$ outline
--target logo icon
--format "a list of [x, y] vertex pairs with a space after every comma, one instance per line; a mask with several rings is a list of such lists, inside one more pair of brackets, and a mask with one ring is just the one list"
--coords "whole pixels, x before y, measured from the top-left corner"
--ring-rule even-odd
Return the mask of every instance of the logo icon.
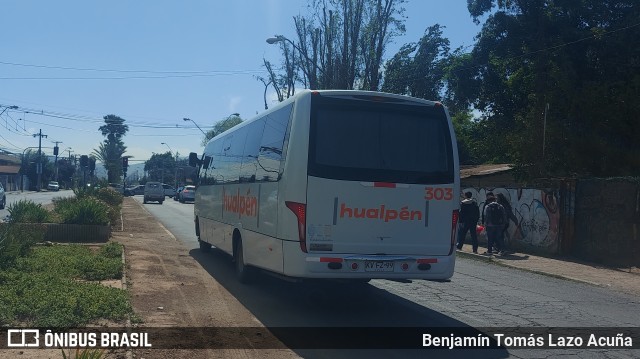
[[[8, 329], [7, 346], [9, 347], [39, 347], [39, 329]], [[27, 335], [31, 333], [33, 335]]]

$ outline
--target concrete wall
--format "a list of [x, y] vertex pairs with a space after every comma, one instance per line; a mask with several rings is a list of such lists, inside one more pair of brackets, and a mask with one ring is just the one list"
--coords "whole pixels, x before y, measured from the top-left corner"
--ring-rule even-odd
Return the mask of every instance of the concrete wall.
[[572, 254], [587, 260], [623, 266], [640, 266], [640, 180], [631, 178], [615, 178], [613, 179], [590, 179], [578, 180], [576, 188], [575, 211], [575, 235], [572, 246]]

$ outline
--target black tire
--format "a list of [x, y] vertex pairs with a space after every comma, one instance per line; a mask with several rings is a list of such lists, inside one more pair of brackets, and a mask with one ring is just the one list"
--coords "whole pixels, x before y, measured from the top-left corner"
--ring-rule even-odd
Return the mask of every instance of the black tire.
[[0, 209], [4, 209], [6, 205], [6, 199], [3, 199], [1, 203], [0, 201]]
[[146, 204], [147, 203], [147, 199], [145, 196], [143, 199], [143, 204]]
[[210, 252], [212, 248], [212, 245], [204, 241], [200, 240], [198, 240], [199, 244], [199, 247], [202, 252]]
[[159, 204], [162, 205], [163, 203], [163, 201], [159, 201]]
[[254, 275], [254, 271], [252, 267], [246, 265], [244, 261], [243, 249], [242, 240], [238, 239], [234, 252], [234, 256], [236, 276], [239, 282], [244, 284], [248, 284], [252, 282]]

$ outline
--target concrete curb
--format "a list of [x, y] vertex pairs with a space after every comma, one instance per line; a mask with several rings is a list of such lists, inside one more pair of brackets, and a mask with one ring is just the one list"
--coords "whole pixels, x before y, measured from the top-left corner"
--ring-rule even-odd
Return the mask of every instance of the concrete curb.
[[455, 255], [467, 258], [491, 263], [505, 267], [516, 269], [527, 272], [546, 276], [559, 279], [563, 279], [586, 284], [599, 287], [607, 287], [600, 283], [593, 282], [582, 279], [572, 277], [528, 268], [518, 267], [520, 266], [513, 265], [506, 261], [492, 256], [487, 256], [479, 254], [475, 254], [461, 251], [458, 251]]

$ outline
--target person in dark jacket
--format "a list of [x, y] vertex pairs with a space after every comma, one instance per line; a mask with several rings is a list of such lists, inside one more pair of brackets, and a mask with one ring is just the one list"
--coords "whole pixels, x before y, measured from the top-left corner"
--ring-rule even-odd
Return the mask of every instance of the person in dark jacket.
[[502, 249], [503, 252], [507, 252], [509, 245], [510, 239], [510, 235], [508, 231], [509, 225], [512, 220], [517, 226], [518, 220], [514, 213], [511, 205], [504, 194], [499, 193], [496, 195], [496, 199], [499, 204], [502, 205], [506, 213], [507, 220], [504, 226], [503, 235], [503, 242], [504, 247]]
[[471, 236], [473, 253], [477, 253], [478, 247], [478, 241], [476, 229], [480, 214], [477, 202], [472, 199], [472, 192], [465, 192], [465, 199], [462, 200], [460, 206], [459, 224], [457, 242], [457, 248], [458, 250], [462, 249], [466, 236], [467, 231], [469, 231]]
[[[487, 202], [484, 207], [483, 212], [483, 223], [486, 229], [488, 245], [487, 246], [487, 251], [483, 254], [490, 255], [499, 253], [504, 254], [503, 249], [503, 239], [504, 227], [507, 220], [505, 208], [497, 202], [493, 192], [487, 192]], [[496, 252], [493, 251], [495, 245]]]

